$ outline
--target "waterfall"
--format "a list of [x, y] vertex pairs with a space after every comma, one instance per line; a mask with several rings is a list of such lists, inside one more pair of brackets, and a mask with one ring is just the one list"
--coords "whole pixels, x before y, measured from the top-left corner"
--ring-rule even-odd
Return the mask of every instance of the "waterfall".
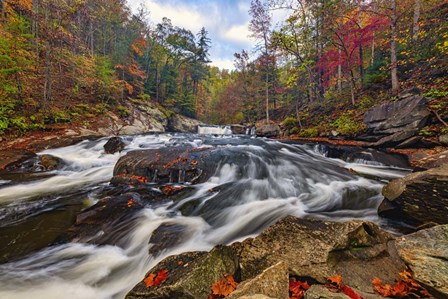
[[221, 126], [205, 125], [201, 125], [199, 126], [198, 127], [198, 134], [207, 135], [232, 135], [232, 131], [230, 126]]

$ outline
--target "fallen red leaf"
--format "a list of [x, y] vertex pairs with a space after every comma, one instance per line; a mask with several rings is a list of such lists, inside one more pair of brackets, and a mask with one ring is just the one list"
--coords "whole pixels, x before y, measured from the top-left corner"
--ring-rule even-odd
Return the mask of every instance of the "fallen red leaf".
[[143, 176], [138, 176], [134, 175], [129, 178], [132, 179], [139, 181], [141, 183], [147, 183], [148, 181], [148, 179], [147, 178]]
[[405, 270], [399, 273], [399, 274], [402, 279], [397, 280], [394, 286], [387, 284], [383, 285], [381, 280], [378, 278], [373, 278], [372, 282], [375, 291], [379, 294], [384, 297], [403, 298], [407, 298], [411, 295], [418, 298], [423, 298], [432, 297], [432, 295], [417, 282], [413, 278], [411, 272]]
[[337, 292], [341, 292], [343, 293], [352, 299], [362, 299], [362, 297], [358, 294], [351, 288], [343, 283], [342, 278], [340, 275], [336, 275], [326, 279], [330, 282], [326, 286], [332, 291]]
[[[235, 290], [238, 284], [234, 279], [232, 275], [228, 274], [224, 276], [226, 277], [224, 278], [219, 280], [212, 285], [212, 295], [225, 296], [223, 297], [227, 296]], [[213, 298], [215, 297], [210, 297]]]
[[147, 288], [154, 286], [158, 286], [164, 281], [168, 278], [168, 270], [166, 269], [162, 269], [157, 274], [150, 273], [147, 278], [144, 279], [144, 281], [146, 285]]
[[132, 207], [133, 205], [137, 204], [137, 201], [134, 199], [130, 199], [129, 201], [128, 199], [127, 205], [128, 207]]
[[307, 282], [303, 282], [294, 278], [291, 278], [289, 282], [289, 293], [290, 299], [299, 299], [303, 298], [305, 291], [309, 289], [310, 287], [308, 283]]
[[361, 299], [363, 298], [354, 291], [354, 290], [349, 287], [345, 285], [343, 285], [341, 291], [346, 295], [352, 299]]

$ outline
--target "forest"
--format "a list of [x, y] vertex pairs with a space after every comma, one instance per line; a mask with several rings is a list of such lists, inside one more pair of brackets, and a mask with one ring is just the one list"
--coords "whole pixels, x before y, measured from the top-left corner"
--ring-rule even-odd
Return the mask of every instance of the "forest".
[[[251, 37], [258, 40], [257, 48], [234, 53], [235, 70], [219, 69], [210, 65], [209, 51], [212, 44], [205, 27], [197, 33], [176, 26], [167, 18], [157, 25], [151, 24], [150, 13], [142, 7], [134, 14], [123, 0], [1, 0], [0, 45], [0, 133], [17, 136], [31, 130], [43, 130], [50, 124], [82, 123], [112, 109], [124, 119], [130, 114], [126, 103], [147, 101], [159, 106], [166, 113], [177, 112], [211, 124], [254, 123], [261, 120], [282, 123], [290, 134], [311, 137], [328, 134], [335, 129], [346, 135], [355, 135], [365, 130], [359, 116], [373, 105], [394, 100], [399, 92], [415, 87], [432, 99], [431, 108], [445, 127], [446, 101], [448, 90], [446, 83], [448, 44], [447, 3], [441, 0], [369, 1], [291, 0], [252, 0], [249, 13]], [[274, 10], [286, 10], [289, 16], [279, 25], [274, 26], [271, 15]], [[440, 128], [426, 128], [427, 133]]]

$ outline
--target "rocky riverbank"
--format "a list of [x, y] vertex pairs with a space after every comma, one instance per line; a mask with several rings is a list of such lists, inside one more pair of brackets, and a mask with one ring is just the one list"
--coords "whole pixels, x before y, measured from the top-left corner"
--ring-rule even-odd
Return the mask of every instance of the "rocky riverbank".
[[[231, 275], [239, 284], [227, 298], [274, 298], [285, 299], [290, 298], [288, 287], [291, 279], [297, 279], [312, 286], [305, 294], [304, 298], [347, 298], [344, 294], [325, 291], [328, 278], [340, 275], [343, 279], [344, 283], [364, 298], [382, 298], [375, 290], [371, 280], [378, 278], [384, 283], [393, 285], [403, 270], [413, 271], [415, 280], [438, 298], [445, 298], [448, 294], [446, 277], [448, 273], [446, 258], [447, 254], [447, 226], [440, 226], [397, 238], [368, 222], [352, 221], [341, 223], [307, 219], [301, 219], [289, 216], [270, 227], [256, 237], [226, 246], [218, 246], [209, 252], [192, 252], [168, 257], [148, 272], [147, 276], [167, 269], [168, 277], [157, 286], [147, 286], [143, 280], [128, 293], [126, 299], [143, 298], [222, 298], [224, 297], [211, 297], [213, 284], [227, 275]], [[432, 266], [437, 267], [432, 275], [430, 271]], [[162, 230], [154, 234], [163, 234]]]

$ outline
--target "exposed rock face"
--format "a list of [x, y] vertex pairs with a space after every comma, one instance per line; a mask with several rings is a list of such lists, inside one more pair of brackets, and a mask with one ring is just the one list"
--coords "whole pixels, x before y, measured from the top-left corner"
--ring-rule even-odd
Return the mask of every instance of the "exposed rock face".
[[448, 298], [448, 225], [441, 225], [401, 237], [395, 241], [398, 252], [400, 256], [411, 269], [414, 275], [414, 279], [421, 283], [437, 298]]
[[373, 144], [373, 146], [383, 148], [394, 147], [402, 143], [416, 135], [418, 132], [418, 130], [413, 129], [411, 130], [406, 130], [397, 132], [389, 136], [387, 136], [382, 138], [378, 141]]
[[[218, 246], [209, 253], [187, 253], [167, 258], [147, 273], [156, 273], [161, 269], [168, 269], [172, 275], [158, 287], [147, 288], [141, 281], [125, 298], [190, 298], [205, 299], [211, 291], [211, 285], [225, 274], [231, 274], [242, 282], [228, 298], [264, 298], [259, 295], [274, 298], [288, 298], [288, 275], [300, 276], [311, 282], [325, 284], [327, 278], [336, 274], [342, 275], [346, 284], [368, 295], [366, 298], [377, 298], [372, 289], [371, 281], [375, 276], [388, 283], [392, 283], [396, 275], [406, 267], [396, 254], [392, 236], [382, 231], [372, 223], [357, 221], [342, 223], [301, 219], [290, 216], [278, 222], [256, 237], [224, 247]], [[179, 266], [179, 260], [185, 261], [184, 266]]]
[[378, 215], [400, 221], [404, 221], [414, 225], [419, 225], [427, 223], [433, 223], [444, 224], [448, 223], [447, 211], [448, 209], [448, 164], [445, 164], [440, 167], [421, 172], [413, 173], [403, 178], [397, 179], [392, 181], [383, 188], [383, 194], [385, 198], [378, 209]]
[[115, 154], [116, 152], [120, 152], [125, 148], [126, 144], [123, 140], [122, 138], [118, 137], [111, 137], [104, 146], [105, 152], [107, 154]]
[[283, 262], [279, 262], [263, 271], [260, 275], [250, 280], [245, 281], [238, 285], [235, 291], [230, 294], [227, 298], [230, 299], [235, 299], [247, 296], [262, 295], [269, 297], [280, 299], [289, 299], [289, 278], [288, 265]]
[[342, 223], [300, 219], [293, 217], [287, 217], [267, 229], [255, 238], [244, 241], [241, 245], [243, 249], [240, 254], [241, 280], [249, 279], [257, 275], [264, 269], [281, 261], [288, 263], [290, 274], [302, 277], [310, 277], [321, 283], [325, 283], [328, 277], [338, 274], [344, 277], [344, 282], [348, 285], [366, 292], [371, 292], [371, 278], [377, 276], [387, 281], [392, 281], [399, 271], [403, 269], [404, 265], [396, 256], [388, 241], [392, 240], [391, 235], [387, 234], [371, 223], [356, 221]]
[[197, 120], [184, 116], [180, 114], [174, 114], [169, 120], [168, 125], [168, 129], [166, 130], [173, 132], [195, 133], [197, 133], [198, 129], [198, 125], [204, 124], [203, 123]]
[[260, 137], [278, 137], [280, 134], [280, 128], [278, 125], [268, 124], [256, 128], [256, 135]]
[[228, 274], [232, 274], [236, 273], [238, 265], [235, 253], [230, 247], [218, 246], [208, 253], [202, 252], [194, 252], [182, 254], [178, 256], [171, 256], [162, 261], [155, 267], [149, 271], [147, 275], [151, 273], [157, 273], [162, 269], [167, 269], [169, 273], [168, 278], [158, 287], [147, 288], [143, 281], [138, 284], [127, 294], [126, 299], [145, 298], [156, 298], [160, 299], [165, 298], [195, 299], [206, 298], [211, 292], [211, 285]]
[[419, 130], [424, 127], [431, 113], [425, 108], [428, 101], [425, 97], [417, 94], [407, 93], [400, 95], [397, 101], [392, 102], [371, 108], [364, 115], [364, 121], [368, 128], [371, 129], [374, 134], [392, 134], [403, 131], [412, 130]]

